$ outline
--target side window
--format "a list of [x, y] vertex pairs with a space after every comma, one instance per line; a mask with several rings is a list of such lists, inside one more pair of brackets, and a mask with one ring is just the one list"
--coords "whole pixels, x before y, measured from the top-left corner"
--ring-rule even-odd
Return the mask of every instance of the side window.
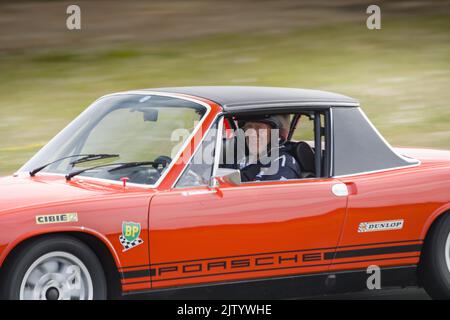
[[294, 142], [294, 152], [299, 162], [302, 172], [302, 176], [306, 178], [319, 177], [327, 177], [329, 170], [329, 158], [328, 154], [329, 148], [326, 130], [326, 113], [314, 111], [302, 113], [292, 137], [292, 142]]
[[216, 122], [209, 130], [201, 143], [200, 147], [196, 151], [182, 174], [175, 187], [178, 188], [209, 185], [210, 179], [211, 179], [214, 165], [214, 158], [218, 127]]
[[303, 114], [300, 118], [298, 122], [292, 138], [293, 141], [302, 141], [311, 142], [312, 146], [314, 142], [314, 122], [308, 116], [308, 115]]

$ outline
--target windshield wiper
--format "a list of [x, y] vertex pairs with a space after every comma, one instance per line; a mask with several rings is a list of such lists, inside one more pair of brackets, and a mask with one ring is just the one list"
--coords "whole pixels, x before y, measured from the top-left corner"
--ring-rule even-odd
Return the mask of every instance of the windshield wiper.
[[119, 157], [119, 155], [117, 154], [76, 154], [78, 155], [73, 155], [61, 158], [37, 168], [30, 171], [29, 173], [31, 177], [35, 176], [37, 173], [49, 166], [58, 162], [75, 157], [83, 157], [70, 163], [72, 165], [89, 161], [92, 161], [102, 159]]
[[91, 161], [103, 159], [119, 157], [119, 154], [91, 154], [93, 155], [88, 155], [82, 158], [76, 160], [70, 163], [73, 166], [77, 164], [78, 164]]
[[117, 167], [111, 169], [107, 171], [110, 172], [111, 172], [123, 169], [140, 166], [147, 165], [152, 165], [156, 169], [159, 164], [160, 164], [159, 162], [149, 161], [143, 161], [141, 162], [135, 162], [125, 163]]
[[66, 180], [71, 180], [71, 178], [87, 171], [93, 170], [109, 166], [118, 166], [118, 167], [108, 170], [108, 172], [112, 172], [113, 171], [122, 169], [127, 168], [144, 165], [151, 165], [160, 164], [151, 161], [148, 161], [144, 162], [138, 162], [120, 163], [106, 164], [88, 168], [78, 170], [70, 173], [65, 176]]
[[150, 164], [153, 165], [156, 163], [152, 161], [143, 161], [141, 162], [128, 162], [116, 163], [104, 164], [90, 168], [82, 169], [72, 172], [67, 175], [66, 176], [66, 180], [70, 181], [69, 180], [78, 175], [83, 173], [84, 172], [101, 168], [112, 166], [118, 166], [117, 168], [113, 168], [107, 171], [110, 172], [126, 168], [136, 167]]

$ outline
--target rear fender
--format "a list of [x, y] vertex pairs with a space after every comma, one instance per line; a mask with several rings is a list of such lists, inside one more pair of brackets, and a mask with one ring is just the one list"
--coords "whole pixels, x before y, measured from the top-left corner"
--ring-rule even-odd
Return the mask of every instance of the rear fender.
[[426, 236], [432, 224], [441, 216], [449, 211], [450, 211], [450, 203], [447, 203], [436, 210], [429, 216], [423, 227], [421, 232], [420, 239], [425, 239]]

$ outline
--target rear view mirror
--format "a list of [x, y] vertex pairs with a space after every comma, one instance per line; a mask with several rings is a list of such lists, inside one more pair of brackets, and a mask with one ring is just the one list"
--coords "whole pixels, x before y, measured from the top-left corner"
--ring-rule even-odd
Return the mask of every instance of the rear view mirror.
[[130, 112], [138, 112], [142, 113], [143, 117], [143, 120], [146, 122], [156, 122], [158, 119], [158, 109], [145, 107], [138, 107], [130, 110]]
[[143, 118], [145, 122], [156, 122], [158, 119], [158, 110], [156, 109], [146, 109], [141, 111], [143, 114]]
[[242, 183], [241, 178], [240, 170], [219, 168], [217, 171], [216, 175], [212, 178], [211, 186], [216, 187], [221, 184], [239, 185]]

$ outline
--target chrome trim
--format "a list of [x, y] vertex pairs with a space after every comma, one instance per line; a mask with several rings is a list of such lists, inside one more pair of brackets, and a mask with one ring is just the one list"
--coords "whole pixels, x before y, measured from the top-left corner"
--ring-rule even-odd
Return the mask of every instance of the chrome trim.
[[401, 169], [405, 169], [420, 166], [421, 164], [420, 159], [419, 161], [418, 159], [419, 163], [415, 164], [408, 165], [396, 167], [394, 167], [382, 169], [377, 170], [360, 172], [352, 174], [343, 175], [333, 176], [333, 178], [340, 178], [356, 176], [368, 174], [383, 172], [388, 171], [392, 171]]
[[346, 187], [348, 186], [343, 183], [337, 183], [332, 186], [332, 192], [335, 196], [340, 197], [345, 197], [349, 195], [348, 188]]
[[[192, 160], [192, 159], [202, 144], [202, 143], [204, 139], [209, 133], [209, 132], [216, 122], [218, 118], [222, 116], [221, 112], [215, 116], [215, 117], [208, 128], [203, 135], [201, 140], [191, 155], [187, 163], [174, 182], [171, 186], [170, 189], [172, 189], [176, 188], [176, 185], [181, 177], [185, 172], [187, 170], [187, 166], [189, 165]], [[180, 189], [193, 187], [195, 186], [187, 186], [185, 187], [180, 188]]]
[[216, 140], [215, 150], [214, 159], [213, 169], [212, 173], [212, 177], [215, 177], [217, 173], [218, 168], [219, 168], [221, 152], [223, 129], [224, 117], [219, 118], [218, 129]]
[[330, 134], [330, 138], [329, 136], [330, 142], [330, 148], [331, 150], [329, 151], [330, 157], [330, 168], [329, 177], [332, 177], [334, 173], [334, 128], [333, 123], [334, 125], [333, 112], [333, 106], [331, 106], [329, 112], [329, 118]]
[[[261, 103], [241, 104], [225, 105], [224, 108], [226, 108], [225, 113], [228, 114], [235, 114], [244, 113], [261, 110], [266, 111], [280, 106], [283, 107], [282, 110], [273, 110], [276, 111], [285, 111], [288, 109], [298, 107], [320, 107], [329, 108], [330, 106], [349, 107], [358, 107], [361, 105], [357, 102], [345, 102], [323, 101], [313, 101], [309, 102], [275, 102]], [[242, 107], [247, 108], [244, 110], [238, 110], [237, 107]]]
[[261, 181], [257, 181], [241, 182], [241, 184], [233, 187], [236, 188], [253, 188], [276, 187], [292, 187], [293, 185], [297, 185], [303, 182], [325, 182], [323, 183], [332, 182], [339, 183], [340, 181], [336, 179], [331, 177], [327, 178], [319, 178], [313, 177], [315, 178], [301, 178], [295, 179], [279, 180]]

